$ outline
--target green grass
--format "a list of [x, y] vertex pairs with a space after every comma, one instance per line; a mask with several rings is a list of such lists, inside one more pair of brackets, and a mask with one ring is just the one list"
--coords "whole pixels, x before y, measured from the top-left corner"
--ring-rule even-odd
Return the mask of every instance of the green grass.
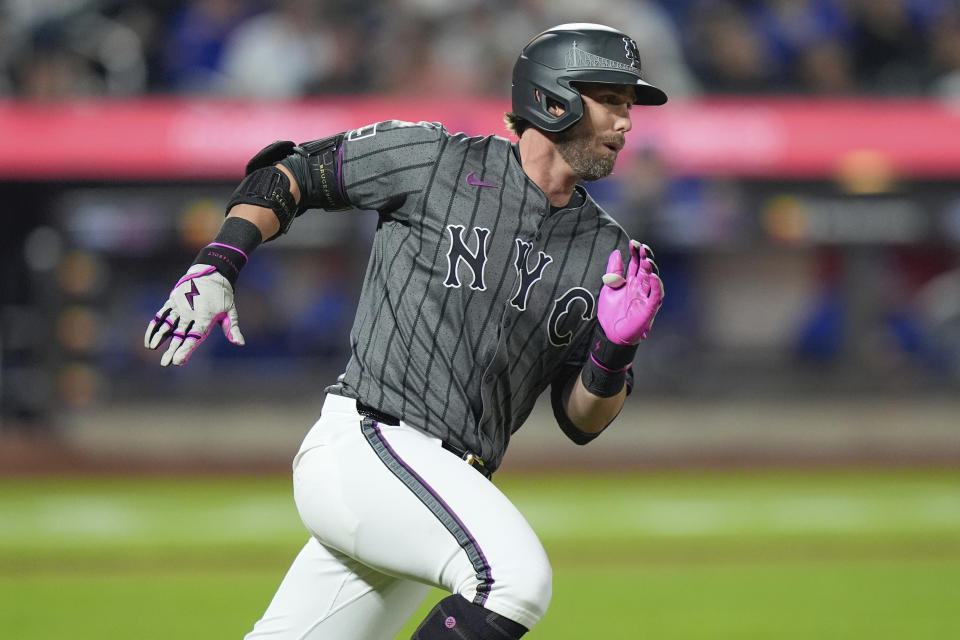
[[[546, 618], [526, 637], [548, 639], [584, 638], [761, 639], [860, 638], [883, 639], [960, 637], [960, 476], [960, 471], [677, 473], [504, 476], [497, 481], [539, 532], [555, 568], [554, 598]], [[295, 512], [288, 478], [70, 478], [0, 479], [0, 636], [17, 640], [132, 638], [241, 638], [262, 611], [305, 536]]]

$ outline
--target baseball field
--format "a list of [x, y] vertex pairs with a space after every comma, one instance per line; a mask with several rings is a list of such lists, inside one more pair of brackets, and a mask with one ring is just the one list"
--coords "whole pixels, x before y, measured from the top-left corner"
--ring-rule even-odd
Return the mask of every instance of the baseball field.
[[[943, 639], [960, 637], [960, 470], [904, 470], [671, 472], [533, 475], [505, 475], [497, 481], [540, 533], [555, 568], [554, 598], [546, 618], [528, 637], [535, 639], [631, 638], [710, 639]], [[288, 564], [304, 540], [285, 476], [259, 477], [85, 477], [0, 479], [0, 637], [16, 640], [191, 639], [240, 639], [265, 607]]]

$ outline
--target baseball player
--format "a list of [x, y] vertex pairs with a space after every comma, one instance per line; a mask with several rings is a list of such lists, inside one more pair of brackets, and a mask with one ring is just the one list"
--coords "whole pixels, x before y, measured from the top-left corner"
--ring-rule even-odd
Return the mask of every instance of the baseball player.
[[426, 616], [413, 639], [518, 639], [545, 614], [551, 595], [551, 569], [541, 544], [525, 519], [489, 479], [501, 463], [510, 439], [548, 386], [556, 420], [564, 433], [579, 445], [591, 441], [616, 417], [632, 384], [631, 363], [661, 304], [663, 289], [648, 247], [632, 241], [578, 183], [608, 176], [631, 128], [631, 105], [663, 105], [667, 95], [642, 79], [636, 42], [616, 29], [594, 24], [566, 24], [536, 35], [522, 51], [513, 71], [512, 111], [504, 119], [519, 141], [448, 133], [440, 124], [384, 121], [305, 143], [275, 142], [256, 154], [228, 205], [228, 215], [217, 237], [201, 251], [146, 330], [145, 343], [150, 350], [165, 346], [161, 365], [182, 365], [217, 324], [233, 344], [243, 345], [232, 289], [252, 250], [288, 231], [295, 217], [310, 209], [377, 211], [379, 221], [350, 339], [351, 357], [337, 383], [327, 388], [321, 416], [306, 436], [293, 462], [294, 500], [310, 536], [248, 639], [392, 639], [433, 586], [450, 592]]

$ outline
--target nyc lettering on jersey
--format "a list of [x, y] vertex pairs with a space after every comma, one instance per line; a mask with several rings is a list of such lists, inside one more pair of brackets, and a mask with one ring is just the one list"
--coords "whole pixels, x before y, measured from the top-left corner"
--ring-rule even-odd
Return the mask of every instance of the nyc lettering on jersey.
[[[447, 254], [447, 275], [443, 284], [450, 289], [463, 286], [458, 272], [461, 264], [470, 272], [470, 289], [485, 290], [484, 272], [488, 254], [488, 241], [490, 229], [479, 227], [472, 227], [469, 247], [464, 237], [465, 227], [458, 225], [448, 225], [447, 230], [450, 244]], [[553, 301], [552, 309], [547, 322], [547, 330], [550, 343], [555, 347], [569, 346], [573, 333], [571, 326], [580, 320], [589, 321], [593, 316], [596, 305], [593, 293], [581, 287], [573, 287]], [[533, 245], [517, 237], [515, 241], [517, 250], [515, 264], [518, 280], [517, 290], [509, 304], [521, 311], [525, 311], [531, 288], [542, 279], [547, 267], [554, 259], [543, 251], [537, 251], [537, 261], [531, 266], [530, 255]]]

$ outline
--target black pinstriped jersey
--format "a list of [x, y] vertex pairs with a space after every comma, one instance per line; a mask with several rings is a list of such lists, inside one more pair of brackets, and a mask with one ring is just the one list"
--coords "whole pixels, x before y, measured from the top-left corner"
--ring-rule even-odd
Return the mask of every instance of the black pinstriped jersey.
[[628, 256], [628, 236], [578, 185], [574, 206], [553, 212], [544, 193], [527, 177], [510, 142], [504, 138], [451, 135], [439, 124], [387, 121], [346, 132], [339, 159], [342, 188], [354, 208], [378, 211], [380, 218], [351, 335], [351, 357], [336, 389], [482, 458], [492, 471], [500, 465], [511, 434], [523, 424], [541, 393], [554, 383], [554, 410], [566, 431], [570, 426], [557, 408], [559, 388], [581, 368], [596, 321], [597, 298], [609, 253], [615, 248]]

